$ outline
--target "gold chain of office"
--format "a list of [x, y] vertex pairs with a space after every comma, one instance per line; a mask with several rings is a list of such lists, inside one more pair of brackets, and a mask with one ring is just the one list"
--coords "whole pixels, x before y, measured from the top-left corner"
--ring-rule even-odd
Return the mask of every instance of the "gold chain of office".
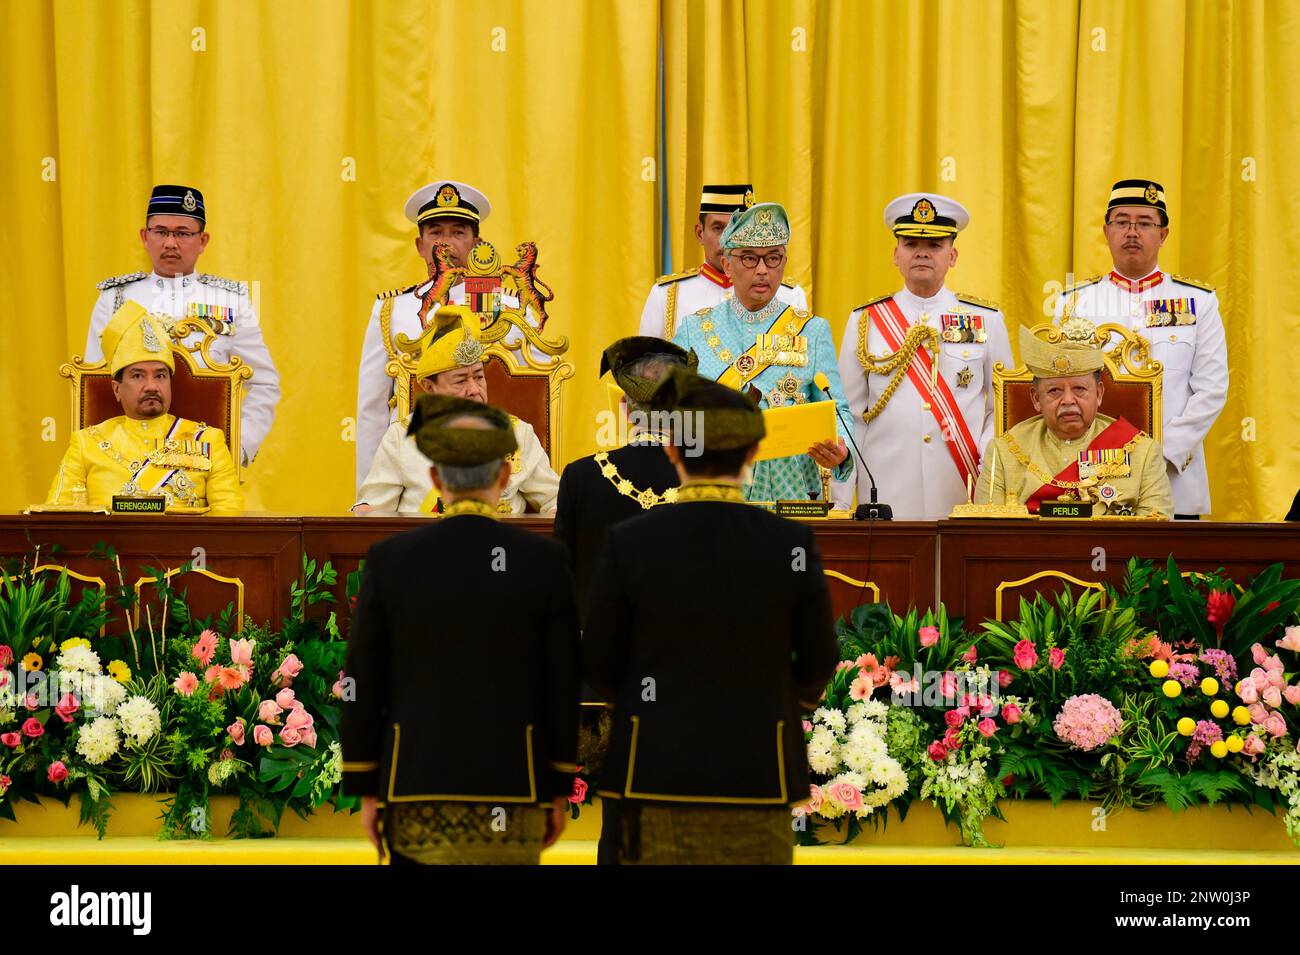
[[608, 452], [601, 452], [595, 455], [595, 460], [603, 475], [615, 488], [619, 494], [637, 501], [642, 508], [646, 510], [665, 503], [675, 503], [678, 497], [678, 487], [673, 487], [660, 494], [650, 489], [638, 489], [632, 482], [621, 475], [615, 465], [610, 461]]
[[[1056, 476], [1049, 474], [1033, 461], [1023, 451], [1009, 432], [1003, 435], [1008, 449], [1016, 460], [1045, 485], [1052, 486], [1068, 490], [1076, 490], [1086, 487], [1092, 487], [1097, 483], [1096, 479], [1075, 482], [1058, 479]], [[1124, 445], [1122, 450], [1127, 453], [1131, 453], [1139, 440], [1145, 435], [1140, 433]]]
[[873, 374], [893, 376], [877, 401], [862, 414], [863, 421], [869, 423], [881, 413], [902, 383], [918, 349], [924, 345], [937, 352], [938, 333], [931, 327], [924, 325], [913, 325], [908, 330], [901, 347], [891, 355], [878, 357], [868, 353], [867, 344], [869, 325], [868, 316], [865, 312], [859, 318], [858, 331], [857, 358], [868, 376]]

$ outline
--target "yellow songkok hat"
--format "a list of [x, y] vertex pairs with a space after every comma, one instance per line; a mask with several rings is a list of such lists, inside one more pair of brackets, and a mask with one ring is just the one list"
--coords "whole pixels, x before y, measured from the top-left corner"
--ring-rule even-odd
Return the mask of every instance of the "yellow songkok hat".
[[100, 335], [101, 349], [109, 364], [110, 373], [115, 375], [120, 370], [133, 364], [150, 361], [162, 362], [174, 373], [175, 367], [169, 335], [159, 320], [138, 303], [133, 301], [126, 301], [114, 314]]
[[1100, 370], [1104, 367], [1103, 352], [1089, 339], [1062, 337], [1060, 341], [1050, 342], [1039, 338], [1023, 326], [1020, 331], [1020, 347], [1022, 363], [1039, 379], [1077, 376]]
[[484, 349], [479, 339], [480, 319], [466, 307], [458, 305], [443, 305], [435, 312], [434, 320], [422, 336], [420, 356], [417, 366], [417, 378], [422, 379], [430, 378], [443, 372], [476, 364], [482, 361]]

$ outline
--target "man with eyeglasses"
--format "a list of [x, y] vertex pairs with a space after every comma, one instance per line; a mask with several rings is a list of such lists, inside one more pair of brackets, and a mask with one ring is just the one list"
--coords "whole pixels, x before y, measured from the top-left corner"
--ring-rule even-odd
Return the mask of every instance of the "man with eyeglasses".
[[[932, 520], [944, 518], [963, 500], [978, 475], [982, 452], [994, 435], [992, 376], [995, 363], [1012, 364], [1010, 344], [1003, 316], [994, 303], [948, 289], [945, 277], [957, 262], [956, 235], [969, 224], [970, 214], [960, 202], [934, 193], [910, 193], [895, 198], [885, 207], [885, 223], [895, 237], [893, 260], [905, 283], [901, 291], [871, 300], [851, 313], [840, 349], [839, 366], [853, 417], [857, 441], [870, 464], [877, 462], [879, 500], [892, 506], [895, 519]], [[858, 472], [858, 503], [867, 502], [870, 485], [863, 470]], [[835, 491], [847, 506], [852, 488], [836, 486]]]
[[[241, 464], [251, 464], [272, 426], [281, 391], [279, 376], [264, 339], [246, 283], [195, 271], [196, 262], [209, 243], [202, 192], [184, 185], [158, 185], [153, 189], [139, 238], [152, 263], [152, 272], [134, 272], [107, 279], [97, 284], [100, 294], [93, 308], [85, 349], [86, 361], [102, 360], [100, 336], [114, 314], [127, 301], [139, 302], [150, 314], [165, 316], [166, 330], [179, 345], [196, 346], [205, 333], [197, 329], [181, 335], [177, 325], [187, 320], [217, 335], [209, 351], [214, 361], [227, 362], [236, 355], [253, 370], [253, 376], [245, 383], [241, 406]], [[196, 351], [193, 358], [203, 365], [203, 355]]]
[[[673, 338], [675, 344], [698, 355], [698, 374], [744, 392], [758, 394], [763, 409], [822, 400], [825, 396], [814, 382], [822, 374], [837, 408], [837, 422], [847, 421], [849, 412], [841, 386], [832, 334], [826, 320], [782, 301], [776, 294], [784, 278], [790, 229], [786, 210], [777, 203], [761, 203], [734, 213], [721, 237], [724, 270], [734, 286], [735, 296], [686, 317]], [[756, 462], [744, 485], [746, 498], [752, 501], [803, 501], [822, 498], [820, 467], [831, 469], [833, 482], [847, 482], [854, 470], [842, 424], [836, 423], [837, 438], [814, 443], [805, 454]]]
[[[702, 308], [710, 308], [734, 295], [733, 283], [725, 271], [720, 240], [732, 214], [754, 206], [755, 198], [752, 184], [707, 184], [703, 186], [699, 208], [699, 220], [694, 229], [696, 239], [704, 250], [705, 261], [699, 267], [660, 277], [648, 294], [641, 318], [639, 335], [671, 339], [682, 317], [690, 315]], [[808, 310], [806, 296], [802, 288], [789, 282], [782, 282], [777, 289], [776, 296], [797, 309]]]
[[1151, 358], [1163, 364], [1163, 427], [1161, 442], [1172, 489], [1175, 518], [1195, 519], [1211, 510], [1203, 441], [1225, 404], [1229, 378], [1225, 333], [1214, 288], [1198, 281], [1160, 271], [1157, 256], [1170, 233], [1165, 191], [1160, 184], [1143, 178], [1118, 181], [1112, 189], [1103, 230], [1115, 268], [1108, 273], [1064, 290], [1054, 309], [1058, 323], [1077, 316], [1097, 324], [1118, 323], [1141, 335], [1151, 344]]

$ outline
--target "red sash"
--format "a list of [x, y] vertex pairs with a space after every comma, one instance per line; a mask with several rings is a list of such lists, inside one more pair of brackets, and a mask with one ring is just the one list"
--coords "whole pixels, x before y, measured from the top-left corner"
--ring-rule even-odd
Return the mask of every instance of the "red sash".
[[[931, 357], [926, 347], [920, 347], [916, 351], [907, 371], [909, 379], [930, 408], [937, 422], [963, 484], [974, 481], [979, 468], [980, 452], [947, 381], [941, 377], [937, 377], [937, 387], [932, 386]], [[909, 323], [892, 297], [867, 307], [890, 350], [896, 352], [902, 347]]]
[[[1142, 432], [1121, 416], [1103, 430], [1084, 450], [1120, 449]], [[1063, 493], [1063, 489], [1052, 484], [1044, 484], [1025, 502], [1030, 513], [1038, 513], [1041, 502], [1045, 500], [1055, 500]], [[1077, 482], [1079, 478], [1078, 459], [1077, 454], [1075, 459], [1054, 477], [1062, 481]]]

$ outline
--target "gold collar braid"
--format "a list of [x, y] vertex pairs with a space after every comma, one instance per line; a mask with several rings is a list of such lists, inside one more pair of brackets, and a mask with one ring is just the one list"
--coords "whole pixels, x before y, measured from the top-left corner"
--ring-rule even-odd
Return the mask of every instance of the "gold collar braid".
[[446, 505], [442, 514], [443, 518], [456, 516], [475, 515], [490, 518], [494, 520], [498, 519], [498, 508], [474, 498], [461, 498], [450, 504]]
[[746, 503], [746, 498], [740, 488], [729, 484], [699, 483], [686, 485], [676, 489], [677, 493], [676, 497], [677, 503], [711, 501], [739, 503]]

